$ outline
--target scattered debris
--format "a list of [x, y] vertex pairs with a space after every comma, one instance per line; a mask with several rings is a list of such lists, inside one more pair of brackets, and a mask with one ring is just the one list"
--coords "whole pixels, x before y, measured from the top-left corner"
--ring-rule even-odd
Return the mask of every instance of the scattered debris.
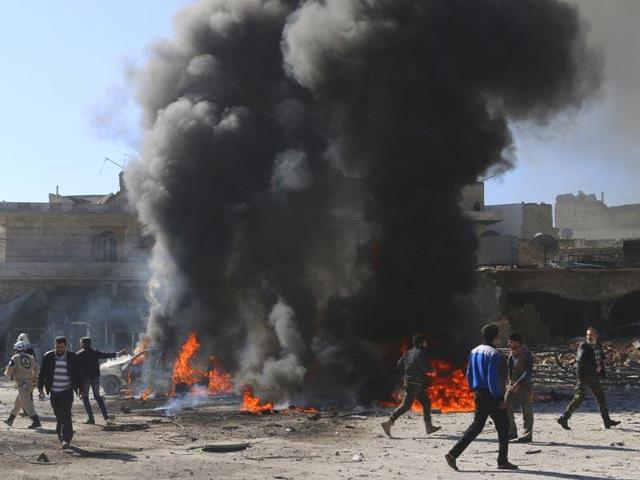
[[536, 449], [538, 450], [531, 450], [525, 451], [525, 454], [529, 454], [528, 455], [541, 453], [543, 451], [540, 449]]
[[129, 432], [149, 429], [149, 425], [146, 423], [125, 423], [121, 424], [108, 424], [103, 426], [103, 430], [106, 431]]
[[352, 461], [355, 462], [360, 462], [364, 461], [364, 455], [361, 451], [360, 453], [357, 453], [352, 456]]
[[309, 420], [316, 421], [323, 417], [322, 416], [319, 411], [307, 417]]
[[296, 455], [279, 455], [256, 457], [251, 457], [247, 456], [243, 457], [244, 459], [257, 461], [272, 460], [277, 460], [286, 459], [290, 460], [299, 461], [312, 458], [317, 458], [321, 456], [316, 454], [312, 454], [304, 456]]
[[354, 414], [352, 415], [348, 415], [347, 418], [355, 420], [367, 420], [368, 417], [363, 415]]
[[46, 463], [50, 463], [50, 461], [47, 455], [43, 452], [44, 453], [40, 453], [40, 454], [37, 458], [37, 462]]
[[250, 447], [250, 443], [246, 442], [242, 442], [238, 443], [217, 443], [204, 445], [201, 450], [205, 452], [218, 453], [223, 453], [241, 451], [246, 449]]

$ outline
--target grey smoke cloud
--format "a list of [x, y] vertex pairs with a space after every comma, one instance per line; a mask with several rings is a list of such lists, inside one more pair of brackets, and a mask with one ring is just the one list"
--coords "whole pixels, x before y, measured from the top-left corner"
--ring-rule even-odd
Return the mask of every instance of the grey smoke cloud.
[[545, 121], [568, 108], [577, 108], [599, 85], [598, 62], [588, 45], [577, 10], [558, 0], [366, 0], [287, 1], [282, 0], [201, 0], [177, 15], [175, 38], [155, 45], [148, 62], [135, 76], [147, 130], [140, 161], [127, 170], [127, 182], [143, 223], [156, 237], [149, 330], [160, 347], [174, 352], [187, 331], [197, 330], [240, 388], [247, 386], [266, 399], [284, 403], [293, 399], [340, 402], [372, 401], [388, 391], [386, 347], [419, 329], [445, 338], [464, 326], [458, 298], [474, 289], [476, 235], [458, 206], [459, 190], [489, 168], [509, 166], [512, 141], [508, 125], [511, 118]]

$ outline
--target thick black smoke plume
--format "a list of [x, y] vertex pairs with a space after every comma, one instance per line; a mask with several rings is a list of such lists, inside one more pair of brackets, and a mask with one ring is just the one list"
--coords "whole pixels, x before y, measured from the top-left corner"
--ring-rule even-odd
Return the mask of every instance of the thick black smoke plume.
[[147, 66], [137, 76], [147, 130], [141, 161], [127, 172], [127, 183], [142, 220], [155, 237], [149, 332], [161, 347], [175, 350], [189, 330], [196, 330], [232, 374], [238, 388], [249, 385], [264, 398], [284, 402], [305, 398], [357, 401], [372, 399], [384, 388], [380, 346], [421, 330], [448, 334], [460, 324], [456, 298], [473, 291], [476, 242], [474, 231], [458, 205], [461, 188], [489, 169], [510, 167], [512, 144], [508, 120], [532, 119], [541, 122], [567, 107], [576, 108], [600, 84], [596, 58], [586, 46], [584, 29], [576, 9], [558, 0], [314, 0], [303, 2], [280, 0], [201, 0], [177, 16], [175, 39], [156, 45]]

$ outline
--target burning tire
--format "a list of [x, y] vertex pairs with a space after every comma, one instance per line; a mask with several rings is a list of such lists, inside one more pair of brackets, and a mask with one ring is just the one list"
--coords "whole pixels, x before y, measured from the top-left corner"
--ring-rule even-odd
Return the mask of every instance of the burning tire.
[[122, 386], [118, 378], [114, 376], [105, 376], [107, 377], [102, 377], [100, 382], [102, 388], [106, 395], [117, 395], [120, 393]]

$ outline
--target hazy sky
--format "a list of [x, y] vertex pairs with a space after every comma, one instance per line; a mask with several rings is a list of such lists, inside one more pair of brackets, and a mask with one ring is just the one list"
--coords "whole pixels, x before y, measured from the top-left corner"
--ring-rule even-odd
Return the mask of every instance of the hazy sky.
[[[59, 2], [26, 0], [21, 2], [4, 2], [0, 21], [0, 201], [47, 201], [47, 195], [59, 184], [62, 195], [116, 192], [118, 167], [108, 163], [100, 174], [105, 156], [119, 163], [136, 154], [137, 110], [128, 97], [125, 78], [127, 66], [142, 61], [146, 47], [155, 40], [171, 35], [171, 15], [190, 0], [66, 0]], [[600, 95], [578, 112], [572, 112], [545, 128], [529, 125], [515, 125], [518, 166], [499, 179], [491, 179], [486, 186], [487, 203], [552, 202], [558, 193], [583, 191], [599, 193], [604, 190], [609, 204], [640, 203], [640, 31], [640, 0], [576, 0], [591, 25], [591, 37], [605, 55], [607, 80]]]

